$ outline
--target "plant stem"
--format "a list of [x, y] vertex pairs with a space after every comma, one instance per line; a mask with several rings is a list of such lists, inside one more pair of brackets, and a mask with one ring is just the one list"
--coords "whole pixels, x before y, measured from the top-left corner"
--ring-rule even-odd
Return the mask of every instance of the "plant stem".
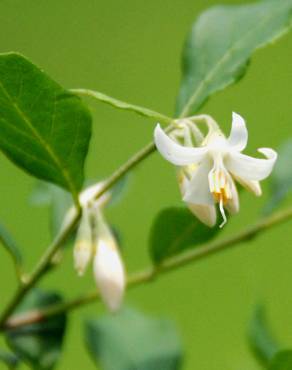
[[125, 102], [114, 98], [100, 92], [87, 89], [70, 89], [71, 92], [79, 95], [91, 97], [99, 101], [110, 105], [114, 107], [119, 109], [131, 111], [139, 114], [146, 117], [152, 118], [162, 123], [170, 124], [174, 119], [167, 116], [149, 109]]
[[[77, 224], [81, 216], [81, 210], [79, 209], [74, 219], [66, 227], [47, 250], [41, 258], [34, 271], [19, 288], [16, 292], [14, 296], [5, 309], [0, 318], [0, 331], [6, 321], [16, 308], [25, 296], [44, 274], [51, 261], [52, 258], [57, 251], [67, 239]], [[117, 181], [156, 150], [154, 142], [152, 141], [134, 155], [126, 162], [117, 169], [104, 183], [100, 190], [95, 194], [95, 198], [97, 199], [113, 186]], [[169, 125], [165, 130], [167, 133], [173, 129], [173, 125]]]
[[[97, 192], [94, 197], [96, 200], [100, 197], [116, 183], [127, 173], [131, 170], [137, 165], [145, 159], [156, 150], [155, 142], [151, 141], [144, 147], [135, 154], [127, 161], [122, 165], [106, 180], [104, 182], [100, 189]], [[163, 131], [170, 132], [175, 127], [171, 124]]]
[[[130, 288], [153, 281], [160, 275], [181, 267], [187, 264], [198, 261], [202, 259], [223, 251], [229, 248], [252, 239], [262, 232], [271, 228], [292, 218], [292, 206], [286, 209], [275, 213], [270, 216], [264, 218], [258, 222], [233, 236], [223, 239], [216, 240], [206, 243], [201, 246], [177, 256], [168, 258], [157, 268], [153, 267], [137, 272], [129, 276], [127, 287]], [[42, 310], [35, 310], [23, 313], [9, 319], [5, 325], [4, 329], [11, 329], [30, 324], [42, 321], [51, 317], [74, 309], [92, 302], [100, 298], [98, 291], [93, 291], [76, 299], [63, 303], [52, 306]]]

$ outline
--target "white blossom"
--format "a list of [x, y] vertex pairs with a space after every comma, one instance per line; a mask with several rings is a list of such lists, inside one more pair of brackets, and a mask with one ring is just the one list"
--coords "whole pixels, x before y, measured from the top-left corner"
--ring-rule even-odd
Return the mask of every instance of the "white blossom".
[[240, 115], [233, 113], [232, 127], [230, 135], [227, 139], [219, 129], [210, 130], [208, 134], [200, 147], [183, 146], [173, 140], [164, 133], [159, 124], [155, 127], [154, 137], [157, 148], [163, 157], [175, 165], [182, 166], [185, 174], [181, 181], [181, 185], [183, 193], [183, 200], [190, 205], [201, 220], [210, 226], [214, 225], [216, 221], [215, 205], [217, 202], [224, 221], [221, 226], [225, 225], [226, 219], [224, 207], [231, 213], [236, 213], [239, 209], [239, 203], [235, 180], [247, 188], [257, 195], [261, 194], [259, 182], [269, 176], [277, 158], [277, 153], [273, 150], [269, 148], [262, 148], [257, 150], [267, 158], [260, 159], [254, 158], [241, 153], [245, 149], [248, 139], [248, 134], [244, 119]]

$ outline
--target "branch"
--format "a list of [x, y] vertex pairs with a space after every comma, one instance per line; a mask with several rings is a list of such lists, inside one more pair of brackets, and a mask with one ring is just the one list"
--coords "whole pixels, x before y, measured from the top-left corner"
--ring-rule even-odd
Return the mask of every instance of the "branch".
[[174, 119], [167, 116], [149, 109], [125, 102], [114, 98], [100, 92], [87, 89], [71, 89], [70, 91], [78, 95], [86, 96], [91, 97], [99, 101], [110, 105], [116, 108], [120, 109], [134, 112], [140, 115], [145, 117], [152, 118], [162, 123], [170, 124]]
[[[270, 216], [264, 218], [255, 224], [243, 230], [235, 235], [221, 240], [217, 240], [206, 243], [195, 249], [177, 256], [166, 259], [158, 268], [152, 267], [133, 274], [128, 278], [128, 288], [132, 288], [141, 284], [151, 282], [161, 275], [190, 263], [198, 261], [204, 258], [220, 252], [244, 242], [249, 241], [265, 231], [292, 218], [292, 206], [286, 209], [275, 213]], [[98, 291], [93, 291], [76, 299], [63, 303], [54, 305], [42, 310], [35, 310], [23, 313], [9, 319], [5, 324], [4, 329], [11, 329], [45, 320], [51, 317], [77, 308], [95, 301], [100, 298]]]
[[[25, 296], [36, 284], [45, 273], [53, 257], [60, 247], [62, 246], [76, 226], [81, 216], [80, 206], [76, 215], [63, 231], [62, 230], [50, 247], [46, 250], [44, 254], [41, 258], [35, 269], [30, 276], [26, 278], [25, 282], [20, 286], [0, 317], [0, 331], [5, 325], [5, 323], [9, 317], [14, 311]], [[115, 171], [103, 184], [99, 191], [96, 193], [94, 198], [97, 199], [115, 184], [122, 177], [150, 155], [150, 154], [156, 150], [154, 142], [152, 141], [147, 145], [135, 154], [126, 162]], [[173, 125], [169, 125], [165, 130], [167, 133], [173, 129]]]

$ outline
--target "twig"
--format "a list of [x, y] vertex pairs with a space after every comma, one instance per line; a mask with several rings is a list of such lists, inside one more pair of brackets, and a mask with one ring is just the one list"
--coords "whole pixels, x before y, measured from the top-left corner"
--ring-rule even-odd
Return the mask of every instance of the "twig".
[[[233, 236], [223, 239], [216, 240], [203, 244], [202, 246], [190, 251], [167, 259], [157, 268], [151, 267], [133, 274], [128, 279], [128, 288], [132, 288], [139, 285], [153, 281], [162, 274], [166, 273], [190, 263], [198, 261], [204, 258], [223, 251], [229, 248], [250, 240], [254, 238], [259, 234], [267, 230], [292, 218], [292, 206], [287, 209], [277, 212], [270, 216], [264, 218], [256, 224], [245, 229]], [[64, 303], [54, 305], [42, 310], [33, 310], [10, 318], [5, 325], [5, 329], [11, 329], [37, 322], [45, 320], [51, 317], [80, 307], [93, 302], [100, 298], [98, 291], [94, 291], [80, 297]]]

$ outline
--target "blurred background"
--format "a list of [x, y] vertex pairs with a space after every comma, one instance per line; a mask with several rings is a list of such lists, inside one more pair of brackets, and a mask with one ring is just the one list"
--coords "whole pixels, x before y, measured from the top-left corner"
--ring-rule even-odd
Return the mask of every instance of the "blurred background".
[[[81, 1], [63, 0], [0, 0], [0, 52], [15, 51], [22, 53], [42, 68], [53, 78], [67, 88], [91, 88], [172, 116], [180, 79], [180, 55], [187, 32], [198, 14], [210, 6], [222, 3], [218, 0], [122, 0], [85, 0]], [[185, 370], [201, 369], [212, 370], [253, 370], [258, 368], [249, 351], [246, 339], [247, 326], [255, 303], [265, 302], [273, 328], [283, 342], [292, 345], [292, 237], [291, 222], [265, 233], [253, 241], [162, 277], [156, 282], [135, 289], [127, 293], [126, 302], [149, 314], [169, 317], [175, 321], [185, 347]], [[257, 52], [254, 56], [246, 77], [236, 85], [216, 95], [203, 107], [202, 112], [212, 114], [228, 133], [231, 121], [231, 111], [236, 111], [246, 118], [250, 135], [249, 152], [254, 154], [257, 147], [265, 146], [276, 148], [292, 134], [291, 92], [292, 88], [292, 33], [275, 44]], [[107, 218], [122, 232], [123, 248], [128, 270], [132, 271], [147, 265], [149, 261], [147, 248], [150, 225], [158, 211], [168, 206], [181, 204], [173, 167], [154, 153], [147, 161], [140, 165], [131, 178], [125, 195], [117, 207], [107, 210]], [[99, 178], [107, 176], [137, 150], [151, 139], [155, 122], [88, 100], [94, 120], [94, 133], [86, 166], [86, 178]], [[17, 168], [1, 154], [0, 161], [0, 220], [13, 232], [25, 255], [26, 268], [30, 270], [50, 241], [47, 208], [33, 208], [28, 201], [35, 180]], [[58, 366], [60, 370], [80, 368], [90, 370], [95, 368], [83, 344], [83, 319], [100, 315], [105, 311], [100, 303], [94, 303], [71, 314], [62, 358]], [[57, 288], [69, 298], [95, 287], [90, 270], [82, 280], [78, 278], [73, 269], [71, 251], [68, 250], [58, 271], [42, 280], [41, 287]], [[240, 215], [231, 218], [221, 234], [227, 235], [256, 220], [266, 200], [266, 195], [259, 199], [242, 191]], [[0, 307], [4, 306], [16, 287], [12, 264], [4, 249], [0, 249]], [[246, 1], [222, 0], [223, 4], [240, 4]]]

